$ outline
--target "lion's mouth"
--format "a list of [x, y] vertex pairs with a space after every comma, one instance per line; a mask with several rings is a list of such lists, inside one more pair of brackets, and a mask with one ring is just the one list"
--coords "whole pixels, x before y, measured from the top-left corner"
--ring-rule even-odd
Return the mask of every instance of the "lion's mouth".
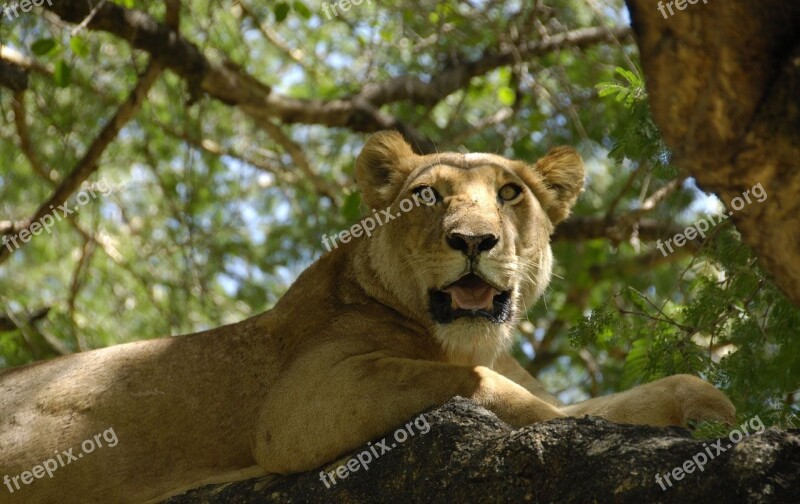
[[440, 323], [448, 323], [458, 318], [465, 317], [482, 317], [498, 323], [505, 322], [511, 316], [511, 300], [510, 291], [500, 291], [476, 274], [471, 273], [440, 290], [431, 291], [430, 296], [431, 311], [435, 320]]

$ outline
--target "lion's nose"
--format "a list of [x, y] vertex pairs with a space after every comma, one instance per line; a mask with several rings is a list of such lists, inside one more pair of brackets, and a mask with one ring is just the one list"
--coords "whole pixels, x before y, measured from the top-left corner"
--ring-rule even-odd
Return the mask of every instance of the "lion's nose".
[[453, 249], [461, 251], [471, 259], [475, 258], [482, 252], [488, 251], [495, 247], [499, 240], [497, 236], [491, 234], [477, 235], [467, 235], [459, 233], [450, 233], [447, 238], [447, 242]]

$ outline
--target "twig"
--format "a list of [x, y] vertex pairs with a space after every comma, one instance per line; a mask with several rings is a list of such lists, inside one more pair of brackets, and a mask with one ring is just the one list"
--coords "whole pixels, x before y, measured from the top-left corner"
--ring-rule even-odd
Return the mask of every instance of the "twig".
[[[163, 65], [181, 76], [197, 89], [227, 104], [241, 107], [244, 112], [256, 120], [277, 119], [286, 124], [298, 123], [348, 127], [355, 131], [370, 132], [381, 128], [376, 116], [364, 116], [361, 100], [378, 109], [387, 104], [403, 101], [414, 104], [431, 105], [468, 84], [472, 78], [485, 74], [499, 67], [514, 64], [514, 52], [509, 48], [487, 50], [483, 55], [472, 61], [460, 63], [437, 74], [435, 78], [427, 81], [415, 76], [405, 76], [366, 86], [356, 95], [329, 100], [301, 99], [276, 93], [235, 65], [214, 63], [208, 60], [198, 47], [142, 11], [126, 9], [112, 3], [106, 3], [88, 24], [88, 28], [108, 31], [126, 40], [135, 48], [146, 51]], [[551, 35], [546, 41], [525, 42], [514, 49], [527, 58], [570, 48], [582, 48], [616, 39], [631, 39], [632, 30], [628, 27], [611, 28], [599, 26], [577, 29]], [[88, 9], [83, 0], [62, 0], [43, 7], [60, 16], [63, 20], [74, 22], [83, 21]]]
[[279, 126], [275, 124], [270, 120], [260, 120], [256, 123], [279, 145], [287, 152], [301, 173], [303, 173], [318, 193], [326, 197], [335, 205], [337, 204], [336, 196], [341, 192], [335, 187], [325, 180], [311, 168], [310, 163], [302, 148], [284, 133]]
[[[131, 119], [141, 106], [148, 92], [161, 72], [160, 66], [156, 63], [151, 62], [126, 101], [119, 108], [115, 114], [104, 127], [89, 148], [84, 156], [61, 183], [50, 198], [42, 204], [33, 216], [28, 220], [26, 225], [23, 229], [29, 229], [30, 225], [38, 221], [46, 215], [50, 214], [53, 209], [65, 203], [71, 194], [75, 192], [85, 180], [96, 171], [100, 157], [118, 134], [121, 128]], [[0, 248], [0, 264], [11, 257], [7, 247]]]
[[40, 176], [45, 179], [52, 180], [46, 169], [39, 159], [34, 150], [30, 137], [30, 135], [26, 120], [25, 99], [26, 91], [21, 91], [16, 93], [12, 102], [12, 109], [14, 113], [14, 119], [20, 143], [21, 150], [30, 163], [32, 169]]
[[606, 220], [610, 220], [612, 217], [617, 207], [632, 185], [639, 173], [647, 166], [645, 163], [641, 163], [633, 170], [626, 180], [622, 188], [611, 202], [606, 212]]
[[70, 35], [73, 37], [77, 35], [81, 30], [85, 29], [92, 20], [103, 6], [106, 2], [106, 0], [101, 0], [90, 12], [81, 23], [74, 27], [71, 31]]
[[694, 332], [693, 328], [677, 323], [670, 319], [664, 319], [652, 316], [652, 315], [645, 313], [631, 311], [618, 308], [618, 311], [622, 314], [628, 314], [638, 316], [649, 319], [653, 321], [669, 324], [674, 326], [686, 332]]

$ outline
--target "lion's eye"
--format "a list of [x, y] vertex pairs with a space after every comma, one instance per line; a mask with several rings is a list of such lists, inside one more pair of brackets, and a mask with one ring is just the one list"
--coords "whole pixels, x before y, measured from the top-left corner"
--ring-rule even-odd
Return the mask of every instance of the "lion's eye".
[[498, 193], [498, 197], [503, 201], [511, 201], [515, 199], [522, 193], [522, 189], [518, 185], [509, 183], [505, 185], [500, 189]]
[[429, 205], [442, 201], [442, 197], [433, 187], [425, 185], [420, 185], [412, 190], [412, 194], [416, 196], [424, 202]]

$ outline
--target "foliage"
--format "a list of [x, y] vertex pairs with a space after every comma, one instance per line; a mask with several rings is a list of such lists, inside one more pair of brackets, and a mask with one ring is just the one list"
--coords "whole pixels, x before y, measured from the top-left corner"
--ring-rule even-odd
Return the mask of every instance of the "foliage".
[[[703, 376], [723, 388], [736, 403], [740, 419], [744, 420], [757, 416], [769, 424], [784, 422], [797, 412], [792, 395], [800, 385], [800, 365], [795, 357], [800, 351], [800, 340], [792, 336], [800, 322], [800, 311], [789, 302], [759, 267], [754, 252], [744, 245], [730, 222], [718, 218], [719, 223], [707, 232], [709, 236], [669, 289], [644, 294], [629, 285], [616, 293], [570, 330], [571, 342], [577, 346], [589, 346], [606, 351], [620, 346], [627, 349], [621, 376], [622, 385], [627, 387], [677, 373], [688, 373]], [[646, 98], [641, 82], [633, 73], [621, 71], [628, 81], [628, 86], [616, 84], [600, 85], [604, 95], [615, 94], [623, 99], [634, 117], [632, 128], [644, 131], [652, 127], [652, 120], [641, 115]], [[614, 151], [639, 156], [638, 161], [647, 163], [651, 152], [659, 152], [665, 147], [658, 136], [631, 136], [626, 134], [619, 137]], [[699, 431], [702, 435], [719, 434], [719, 428], [707, 425]]]
[[[580, 399], [676, 372], [700, 373], [726, 388], [744, 416], [757, 412], [777, 422], [797, 404], [792, 394], [798, 387], [798, 313], [774, 287], [728, 223], [720, 224], [701, 250], [684, 248], [664, 258], [640, 229], [648, 219], [664, 229], [686, 226], [714, 204], [689, 181], [684, 182], [650, 116], [634, 44], [628, 39], [561, 48], [538, 55], [515, 54], [515, 60], [474, 76], [456, 90], [423, 101], [399, 100], [380, 107], [380, 113], [433, 140], [438, 150], [493, 152], [532, 161], [557, 144], [576, 144], [588, 162], [588, 183], [573, 218], [619, 222], [599, 238], [553, 239], [557, 274], [543, 301], [529, 310], [514, 351], [523, 364], [565, 400]], [[86, 203], [77, 214], [32, 240], [0, 265], [0, 367], [16, 366], [66, 353], [148, 338], [193, 332], [246, 318], [273, 306], [292, 280], [324, 250], [319, 238], [357, 222], [360, 202], [353, 180], [353, 161], [366, 135], [319, 124], [278, 124], [284, 135], [304, 152], [315, 178], [311, 179], [283, 143], [235, 108], [208, 96], [196, 96], [189, 81], [164, 71], [136, 115], [105, 152], [89, 184], [107, 182], [114, 189]], [[627, 17], [622, 0], [476, 3], [419, 1], [363, 2], [327, 20], [319, 4], [302, 1], [260, 2], [199, 0], [181, 3], [180, 33], [213, 61], [222, 61], [292, 99], [343, 100], [371, 85], [407, 75], [424, 84], [447, 71], [495, 56], [501, 48], [521, 46], [550, 34], [587, 27], [625, 25]], [[23, 100], [30, 148], [26, 149], [16, 120], [18, 95], [0, 86], [0, 225], [29, 218], [67, 176], [145, 70], [149, 56], [109, 33], [65, 24], [53, 16], [30, 13], [0, 25], [0, 43], [35, 62]], [[113, 3], [164, 19], [164, 3], [126, 0]], [[642, 205], [661, 190], [667, 193], [650, 208]]]

